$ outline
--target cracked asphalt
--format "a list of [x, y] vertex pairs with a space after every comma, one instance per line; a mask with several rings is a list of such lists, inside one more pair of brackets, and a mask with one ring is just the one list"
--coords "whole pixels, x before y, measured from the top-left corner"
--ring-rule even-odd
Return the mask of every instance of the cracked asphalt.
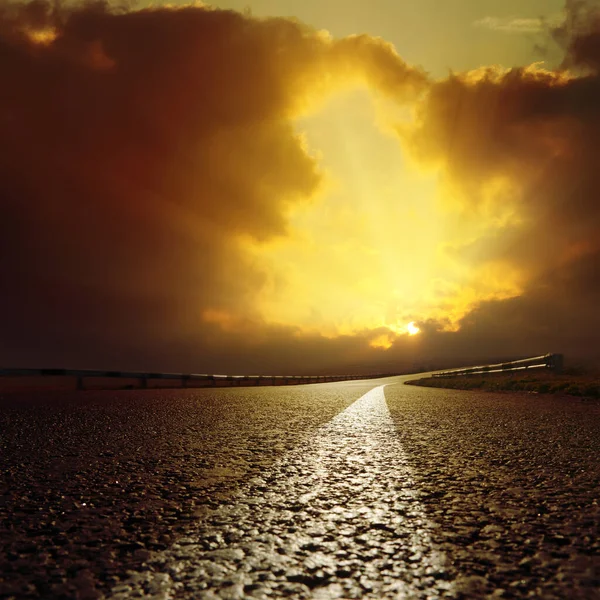
[[0, 598], [230, 598], [600, 598], [599, 486], [600, 404], [573, 398], [519, 394], [489, 394], [403, 386], [403, 377], [380, 380], [286, 387], [15, 394], [0, 395]]

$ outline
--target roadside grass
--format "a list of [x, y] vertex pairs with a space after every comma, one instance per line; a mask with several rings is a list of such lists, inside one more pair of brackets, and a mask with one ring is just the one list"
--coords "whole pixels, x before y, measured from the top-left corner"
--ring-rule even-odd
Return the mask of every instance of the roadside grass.
[[429, 387], [496, 392], [506, 391], [511, 392], [523, 392], [545, 394], [557, 394], [596, 399], [600, 398], [600, 376], [597, 374], [585, 373], [576, 368], [562, 373], [554, 373], [550, 371], [539, 371], [526, 374], [522, 372], [463, 376], [456, 377], [434, 378], [430, 377], [407, 381], [407, 385], [413, 385]]

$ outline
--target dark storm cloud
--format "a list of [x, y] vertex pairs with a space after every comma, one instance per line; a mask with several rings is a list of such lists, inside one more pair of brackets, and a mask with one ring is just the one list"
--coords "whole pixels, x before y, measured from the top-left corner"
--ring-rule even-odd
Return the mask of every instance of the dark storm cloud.
[[[36, 1], [0, 4], [0, 229], [1, 357], [3, 363], [192, 370], [216, 368], [215, 353], [227, 354], [221, 339], [252, 353], [252, 343], [231, 339], [202, 315], [235, 313], [250, 323], [238, 337], [278, 340], [279, 331], [261, 327], [253, 313], [253, 297], [264, 281], [260, 268], [247, 260], [237, 241], [243, 236], [260, 241], [286, 234], [286, 211], [290, 204], [310, 200], [321, 183], [319, 169], [293, 128], [292, 118], [316, 97], [353, 78], [360, 79], [390, 95], [415, 92], [425, 81], [424, 74], [405, 65], [389, 45], [364, 35], [335, 41], [297, 22], [283, 19], [256, 20], [234, 12], [198, 7], [164, 8], [130, 11], [99, 2], [71, 5]], [[226, 362], [227, 369], [254, 363], [251, 356], [246, 362]]]
[[600, 3], [596, 0], [566, 0], [566, 20], [552, 32], [554, 40], [566, 50], [564, 65], [568, 67], [590, 68], [596, 71], [599, 65], [598, 61], [600, 56]]
[[[523, 295], [515, 299], [484, 302], [462, 320], [458, 333], [446, 334], [431, 332], [428, 352], [442, 355], [453, 352], [464, 356], [522, 354], [562, 350], [573, 356], [599, 358], [600, 318], [597, 308], [600, 279], [600, 159], [600, 42], [600, 15], [598, 3], [572, 1], [567, 3], [568, 19], [554, 34], [566, 50], [565, 63], [576, 75], [561, 71], [545, 71], [538, 67], [507, 70], [489, 68], [466, 74], [457, 74], [434, 84], [419, 113], [420, 128], [405, 138], [414, 154], [425, 162], [442, 166], [449, 186], [462, 198], [459, 210], [465, 218], [513, 207], [520, 218], [509, 222], [493, 236], [471, 241], [454, 251], [478, 268], [500, 262], [520, 270], [525, 281]], [[489, 187], [501, 182], [500, 192], [490, 197]]]
[[[596, 3], [569, 1], [567, 22], [554, 32], [575, 75], [526, 67], [505, 72], [492, 68], [429, 83], [421, 71], [408, 67], [385, 42], [363, 35], [335, 41], [298, 22], [282, 19], [257, 20], [233, 12], [194, 7], [132, 11], [97, 3], [63, 6], [39, 1], [0, 5], [0, 292], [2, 299], [0, 357], [3, 364], [237, 372], [298, 372], [332, 370], [393, 370], [418, 363], [558, 351], [589, 357], [599, 353], [600, 227], [600, 75], [600, 29]], [[329, 339], [263, 323], [252, 310], [266, 274], [244, 254], [239, 239], [266, 241], [286, 234], [286, 210], [294, 203], [309, 201], [321, 184], [319, 168], [294, 130], [293, 119], [318, 98], [357, 78], [392, 98], [414, 98], [427, 91], [418, 105], [418, 128], [403, 139], [417, 159], [442, 167], [449, 185], [459, 192], [464, 218], [510, 204], [520, 216], [491, 239], [471, 240], [453, 251], [476, 269], [502, 261], [523, 271], [525, 292], [517, 298], [484, 302], [466, 315], [455, 333], [432, 321], [421, 323], [421, 336], [399, 338], [389, 351], [369, 348], [377, 330]], [[500, 182], [511, 195], [489, 195], [489, 186]]]

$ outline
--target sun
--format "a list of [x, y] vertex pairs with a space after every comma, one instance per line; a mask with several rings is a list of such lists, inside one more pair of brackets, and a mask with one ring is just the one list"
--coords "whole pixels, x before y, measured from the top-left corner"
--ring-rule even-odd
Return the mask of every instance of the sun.
[[411, 322], [407, 324], [406, 328], [407, 330], [409, 335], [412, 336], [416, 335], [420, 332], [420, 328], [414, 323], [416, 322]]

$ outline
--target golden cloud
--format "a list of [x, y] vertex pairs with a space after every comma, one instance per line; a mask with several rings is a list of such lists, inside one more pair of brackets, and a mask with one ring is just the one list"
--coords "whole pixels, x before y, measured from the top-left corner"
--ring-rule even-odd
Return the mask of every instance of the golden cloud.
[[[578, 7], [554, 34], [565, 46], [571, 72], [545, 70], [538, 66], [507, 70], [487, 68], [434, 81], [401, 59], [389, 43], [366, 35], [337, 39], [291, 19], [260, 19], [204, 6], [123, 10], [101, 2], [63, 6], [38, 0], [27, 3], [4, 3], [0, 9], [0, 145], [11, 150], [0, 157], [2, 324], [5, 363], [183, 370], [300, 370], [336, 364], [368, 366], [388, 355], [393, 365], [423, 356], [448, 357], [486, 351], [547, 351], [539, 345], [567, 339], [574, 348], [594, 317], [588, 303], [596, 299], [598, 151], [600, 85], [597, 18]], [[346, 188], [334, 186], [331, 167], [302, 132], [298, 119], [316, 118], [332, 96], [358, 86], [414, 112], [395, 130], [402, 147], [384, 131], [373, 145], [363, 143], [370, 134], [350, 135], [355, 122], [341, 112], [339, 154], [347, 156]], [[582, 315], [567, 337], [547, 335], [540, 318], [566, 324], [566, 310]], [[435, 186], [422, 172], [388, 180], [403, 152], [437, 180]], [[414, 320], [422, 332], [409, 341], [403, 329]], [[512, 338], [507, 332], [495, 319], [511, 322]]]
[[[66, 361], [78, 361], [88, 344], [91, 363], [113, 362], [109, 348], [130, 348], [128, 363], [142, 363], [150, 345], [152, 354], [166, 358], [158, 346], [163, 342], [199, 348], [198, 356], [205, 352], [204, 333], [249, 319], [261, 327], [261, 318], [254, 310], [254, 297], [267, 274], [245, 254], [241, 240], [263, 242], [287, 234], [289, 207], [312, 199], [321, 186], [322, 172], [293, 123], [297, 115], [330, 91], [362, 81], [396, 98], [414, 96], [427, 80], [421, 71], [407, 66], [386, 42], [364, 36], [336, 40], [301, 23], [285, 19], [259, 19], [203, 6], [117, 10], [102, 2], [66, 5], [37, 0], [28, 3], [4, 3], [0, 9], [0, 68], [4, 93], [0, 97], [0, 144], [12, 150], [0, 159], [0, 196], [3, 208], [1, 273], [5, 293], [6, 351], [13, 361], [18, 354], [46, 357], [50, 347]], [[39, 350], [29, 348], [31, 336], [42, 338]]]

